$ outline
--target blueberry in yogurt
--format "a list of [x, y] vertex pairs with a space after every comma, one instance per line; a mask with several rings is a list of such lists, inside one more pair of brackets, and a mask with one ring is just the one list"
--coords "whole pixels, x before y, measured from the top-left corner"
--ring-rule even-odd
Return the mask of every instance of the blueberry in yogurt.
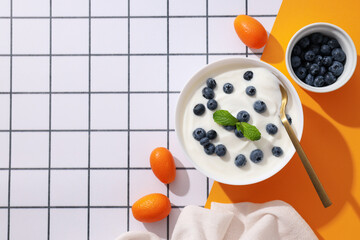
[[238, 121], [243, 122], [248, 122], [250, 118], [250, 115], [247, 111], [243, 110], [239, 112], [236, 117], [238, 120]]
[[250, 96], [254, 96], [256, 93], [256, 88], [253, 86], [248, 86], [246, 89], [246, 94]]
[[206, 137], [203, 137], [200, 141], [200, 145], [204, 145], [203, 146], [209, 143], [210, 139]]
[[218, 104], [216, 100], [212, 99], [210, 99], [207, 103], [207, 108], [210, 110], [215, 110], [217, 108]]
[[234, 162], [237, 167], [241, 167], [245, 166], [247, 161], [245, 156], [242, 154], [240, 154], [236, 156], [235, 161], [236, 162]]
[[201, 128], [198, 128], [194, 130], [193, 133], [193, 137], [197, 140], [199, 141], [206, 136], [206, 134], [205, 130]]
[[214, 93], [213, 89], [212, 89], [209, 87], [205, 87], [204, 89], [203, 87], [202, 93], [203, 97], [207, 99], [213, 99], [214, 97]]
[[223, 91], [228, 94], [232, 93], [234, 89], [233, 85], [230, 83], [225, 83], [223, 87]]
[[278, 129], [276, 125], [272, 123], [270, 123], [266, 125], [266, 129], [267, 133], [271, 135], [275, 135], [278, 131]]
[[283, 153], [283, 151], [280, 147], [276, 146], [272, 148], [272, 154], [276, 157], [280, 157]]
[[250, 81], [253, 77], [253, 72], [251, 71], [246, 71], [243, 76], [244, 79], [248, 81]]
[[214, 130], [210, 130], [206, 133], [206, 137], [210, 139], [211, 140], [215, 139], [217, 136], [217, 132]]
[[202, 115], [205, 111], [205, 106], [202, 104], [197, 104], [193, 109], [193, 113], [198, 116]]
[[225, 155], [226, 153], [226, 147], [222, 144], [220, 144], [216, 146], [215, 149], [215, 154], [220, 157]]
[[240, 138], [244, 138], [244, 136], [242, 132], [236, 129], [234, 131], [236, 137]]
[[264, 102], [260, 100], [256, 101], [253, 105], [254, 110], [259, 113], [262, 113], [266, 111], [267, 107], [265, 103], [266, 102]]
[[215, 145], [211, 143], [207, 143], [209, 144], [204, 145], [204, 150], [206, 154], [211, 155], [215, 152]]
[[208, 78], [206, 82], [207, 87], [212, 88], [210, 89], [214, 89], [215, 88], [217, 84], [215, 80], [216, 79], [210, 78]]
[[257, 150], [253, 150], [250, 155], [250, 159], [252, 162], [257, 163], [261, 161], [262, 161], [264, 154], [263, 156], [263, 152], [259, 149], [255, 149]]

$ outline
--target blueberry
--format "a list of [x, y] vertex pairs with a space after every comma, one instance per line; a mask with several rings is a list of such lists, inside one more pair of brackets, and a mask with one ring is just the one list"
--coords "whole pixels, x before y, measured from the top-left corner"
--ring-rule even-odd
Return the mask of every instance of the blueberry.
[[314, 82], [314, 86], [317, 87], [323, 87], [325, 84], [325, 80], [323, 76], [317, 76], [316, 78], [315, 76]]
[[283, 150], [279, 147], [276, 146], [272, 148], [272, 153], [274, 156], [279, 157], [283, 154]]
[[217, 84], [215, 80], [216, 79], [210, 78], [209, 77], [206, 81], [206, 84], [209, 88], [214, 89], [215, 88]]
[[198, 128], [194, 130], [193, 133], [193, 137], [197, 140], [199, 141], [206, 136], [206, 134], [205, 130], [201, 128]]
[[320, 50], [320, 46], [316, 44], [312, 44], [314, 45], [310, 45], [309, 50], [313, 51], [315, 54], [318, 54]]
[[300, 66], [301, 64], [301, 60], [299, 56], [292, 56], [291, 59], [291, 64], [293, 68], [296, 68]]
[[316, 55], [314, 59], [314, 63], [315, 63], [320, 66], [322, 65], [322, 61], [323, 57], [320, 55]]
[[300, 79], [302, 80], [306, 77], [307, 73], [307, 69], [304, 67], [299, 67], [295, 72], [296, 76]]
[[246, 71], [243, 76], [244, 79], [248, 81], [250, 81], [253, 77], [253, 72], [251, 71]]
[[306, 52], [304, 56], [304, 59], [307, 61], [311, 61], [309, 62], [313, 61], [315, 57], [315, 53], [312, 51], [310, 50]]
[[329, 38], [330, 37], [324, 36], [323, 37], [322, 44], [328, 44]]
[[207, 103], [207, 108], [210, 110], [215, 110], [217, 108], [218, 104], [216, 100], [212, 99], [210, 99]]
[[330, 85], [334, 83], [335, 81], [336, 83], [337, 78], [334, 76], [332, 72], [327, 72], [325, 75], [325, 81], [327, 85]]
[[244, 136], [242, 132], [237, 130], [236, 128], [234, 131], [235, 135], [239, 138], [243, 138]]
[[322, 67], [321, 65], [320, 70], [318, 75], [322, 75], [321, 76], [325, 75], [325, 74], [327, 71], [325, 67], [323, 65]]
[[327, 67], [331, 66], [331, 65], [333, 61], [332, 57], [330, 56], [325, 56], [322, 61], [323, 66]]
[[299, 56], [300, 56], [300, 55], [302, 51], [300, 46], [296, 44], [293, 49], [292, 51], [292, 55]]
[[213, 89], [209, 88], [210, 87], [205, 87], [204, 89], [203, 87], [202, 93], [203, 97], [207, 99], [211, 99], [214, 98], [214, 93]]
[[242, 154], [238, 154], [240, 155], [236, 156], [235, 161], [236, 162], [234, 162], [237, 167], [242, 167], [246, 165], [246, 159], [244, 155]]
[[346, 58], [346, 54], [344, 52], [341, 48], [336, 48], [332, 50], [331, 54], [334, 60], [341, 62], [344, 62]]
[[340, 45], [336, 39], [330, 39], [328, 42], [328, 44], [330, 47], [332, 49], [340, 47]]
[[232, 84], [230, 83], [225, 83], [223, 87], [223, 91], [228, 94], [232, 93], [234, 88]]
[[341, 75], [344, 69], [344, 68], [343, 64], [337, 61], [334, 61], [332, 65], [329, 67], [329, 71], [331, 72], [337, 77]]
[[314, 64], [311, 65], [310, 68], [309, 72], [313, 75], [317, 75], [319, 73], [320, 69], [319, 65], [318, 65], [314, 63]]
[[233, 126], [223, 126], [224, 128], [225, 129], [229, 131], [231, 131], [235, 129], [237, 127]]
[[267, 107], [265, 103], [263, 101], [259, 100], [257, 101], [253, 104], [253, 106], [254, 110], [259, 113], [262, 113], [266, 111]]
[[273, 135], [277, 133], [278, 129], [276, 125], [271, 123], [270, 123], [266, 125], [266, 130], [268, 134]]
[[320, 44], [323, 40], [323, 35], [321, 33], [317, 32], [312, 34], [311, 33], [310, 38], [312, 43], [316, 44]]
[[301, 39], [298, 44], [300, 45], [300, 47], [304, 49], [308, 47], [310, 43], [310, 41], [308, 37], [305, 37]]
[[320, 49], [320, 52], [324, 55], [330, 55], [331, 53], [331, 49], [329, 45], [325, 44], [326, 45], [322, 45]]
[[313, 75], [309, 73], [306, 77], [305, 79], [305, 83], [312, 86], [314, 85], [314, 76]]
[[290, 125], [292, 124], [292, 117], [291, 119], [290, 115], [286, 114], [286, 117]]
[[204, 137], [200, 140], [200, 144], [204, 146], [205, 145], [209, 143], [209, 138], [205, 137]]
[[238, 113], [236, 119], [237, 117], [238, 121], [243, 122], [248, 122], [250, 118], [250, 114], [246, 111], [242, 110], [244, 111], [241, 111]]
[[311, 65], [313, 64], [309, 62], [307, 62], [303, 64], [303, 67], [307, 70], [309, 70]]
[[255, 163], [256, 163], [260, 162], [263, 158], [263, 152], [259, 149], [255, 149], [257, 150], [253, 150], [250, 155], [250, 160], [254, 162]]
[[214, 144], [210, 143], [209, 143], [205, 145], [204, 148], [205, 153], [209, 155], [213, 154], [215, 152], [215, 148]]
[[197, 104], [193, 109], [194, 114], [199, 116], [203, 114], [205, 111], [205, 106], [202, 104]]
[[210, 130], [206, 133], [206, 137], [210, 139], [211, 140], [215, 139], [217, 136], [217, 132], [214, 130]]
[[226, 153], [226, 147], [222, 144], [220, 144], [215, 147], [215, 152], [217, 156], [221, 156], [220, 157], [225, 155]]
[[256, 88], [253, 86], [248, 86], [246, 89], [246, 94], [250, 96], [252, 96], [256, 94]]

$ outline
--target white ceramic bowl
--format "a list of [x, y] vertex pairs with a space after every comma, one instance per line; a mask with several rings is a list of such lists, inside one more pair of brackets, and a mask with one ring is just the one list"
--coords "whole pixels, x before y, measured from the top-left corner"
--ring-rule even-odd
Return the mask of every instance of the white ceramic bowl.
[[296, 150], [293, 148], [284, 150], [284, 161], [280, 164], [276, 165], [276, 168], [271, 168], [271, 170], [266, 172], [262, 175], [250, 178], [235, 180], [230, 180], [222, 175], [217, 175], [208, 171], [202, 166], [195, 161], [192, 152], [187, 151], [183, 134], [183, 130], [184, 112], [189, 100], [196, 90], [203, 87], [207, 78], [215, 76], [224, 72], [242, 68], [250, 68], [259, 67], [267, 69], [275, 75], [287, 90], [289, 97], [289, 101], [294, 109], [296, 114], [291, 116], [296, 122], [296, 131], [298, 139], [300, 140], [303, 132], [303, 112], [301, 103], [298, 94], [289, 80], [278, 70], [265, 62], [244, 58], [230, 58], [218, 61], [208, 65], [199, 70], [188, 82], [182, 91], [179, 97], [176, 110], [175, 123], [175, 130], [181, 146], [188, 158], [197, 169], [205, 175], [219, 182], [234, 185], [244, 185], [251, 184], [262, 181], [272, 176], [278, 172], [287, 164], [294, 154]]
[[[288, 72], [297, 84], [303, 88], [313, 92], [323, 93], [333, 91], [343, 86], [352, 76], [355, 70], [357, 62], [357, 55], [355, 46], [352, 40], [348, 34], [344, 30], [337, 26], [332, 24], [319, 22], [320, 23], [314, 23], [306, 26], [297, 31], [290, 41], [287, 47], [286, 52], [285, 60]], [[342, 49], [346, 55], [346, 62], [344, 66], [344, 70], [335, 83], [324, 87], [316, 87], [308, 85], [300, 80], [295, 74], [291, 66], [291, 55], [293, 48], [298, 41], [302, 38], [316, 32], [319, 32], [327, 36], [337, 39]]]

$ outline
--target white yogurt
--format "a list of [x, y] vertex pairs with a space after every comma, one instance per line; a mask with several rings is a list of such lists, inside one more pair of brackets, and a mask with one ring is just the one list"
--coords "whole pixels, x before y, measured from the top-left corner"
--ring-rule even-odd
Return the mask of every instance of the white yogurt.
[[[287, 151], [293, 148], [285, 129], [282, 125], [279, 116], [281, 101], [281, 93], [279, 87], [279, 80], [270, 72], [263, 68], [248, 68], [225, 72], [213, 77], [218, 85], [214, 90], [215, 95], [214, 99], [219, 103], [217, 109], [213, 111], [209, 110], [206, 106], [208, 100], [202, 96], [202, 90], [206, 85], [206, 78], [199, 89], [197, 89], [189, 99], [187, 106], [184, 111], [182, 132], [184, 139], [184, 146], [191, 155], [194, 162], [208, 173], [222, 179], [227, 179], [231, 182], [243, 179], [260, 177], [273, 168], [285, 161], [284, 157]], [[237, 138], [233, 131], [226, 130], [220, 125], [214, 122], [213, 117], [213, 113], [220, 109], [229, 111], [234, 117], [242, 110], [247, 111], [250, 115], [250, 119], [248, 123], [257, 127], [261, 133], [261, 139], [257, 141], [252, 141], [245, 138]], [[192, 133], [197, 128], [203, 128], [206, 132], [212, 129], [217, 132], [217, 138], [211, 141], [215, 146], [218, 144], [224, 144], [227, 149], [226, 156], [220, 157], [215, 154], [211, 155], [207, 155], [199, 142], [193, 138]], [[264, 152], [264, 157], [262, 161], [258, 163], [253, 163], [250, 159], [250, 152], [256, 149], [260, 149]], [[254, 110], [253, 105], [256, 100], [261, 100], [266, 103], [267, 109], [264, 113], [258, 113]], [[202, 103], [206, 108], [205, 113], [200, 116], [196, 116], [193, 112], [193, 108], [197, 103]], [[240, 154], [245, 155], [247, 162], [245, 166], [241, 167], [237, 167], [234, 163], [235, 157]], [[278, 132], [274, 135], [267, 134], [266, 127], [267, 123], [274, 123], [278, 128]], [[281, 157], [275, 157], [272, 153], [272, 148], [275, 146], [281, 147], [284, 153]], [[224, 83], [231, 83], [234, 87], [232, 94], [226, 94], [223, 90]], [[254, 86], [257, 93], [253, 96], [248, 96], [244, 90], [249, 86]], [[246, 71], [253, 71], [253, 78], [249, 81], [244, 80], [243, 76]], [[292, 112], [291, 103], [287, 111], [291, 117]]]

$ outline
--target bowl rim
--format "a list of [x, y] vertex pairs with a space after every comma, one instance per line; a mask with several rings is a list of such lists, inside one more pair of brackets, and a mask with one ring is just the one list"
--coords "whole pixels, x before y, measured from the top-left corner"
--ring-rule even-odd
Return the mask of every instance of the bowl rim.
[[249, 185], [263, 181], [273, 176], [286, 166], [293, 157], [295, 153], [295, 148], [292, 148], [290, 153], [288, 154], [289, 158], [284, 161], [275, 168], [260, 177], [254, 178], [247, 181], [232, 181], [225, 179], [220, 179], [206, 171], [194, 161], [186, 149], [182, 138], [181, 127], [180, 125], [182, 117], [181, 113], [181, 109], [187, 93], [192, 90], [191, 87], [192, 83], [199, 81], [199, 78], [211, 70], [233, 64], [237, 64], [241, 65], [245, 62], [254, 66], [255, 67], [262, 67], [268, 70], [274, 74], [288, 91], [289, 95], [293, 96], [294, 104], [298, 110], [299, 129], [297, 129], [297, 137], [300, 141], [303, 133], [304, 125], [304, 118], [302, 104], [299, 95], [292, 84], [283, 73], [274, 67], [267, 63], [262, 61], [241, 57], [232, 57], [219, 60], [210, 64], [206, 65], [196, 72], [188, 81], [181, 92], [176, 106], [175, 119], [175, 130], [178, 142], [179, 142], [183, 152], [196, 169], [206, 176], [218, 182], [219, 182], [231, 185]]
[[[340, 88], [344, 85], [350, 80], [353, 75], [356, 68], [357, 62], [357, 54], [355, 45], [352, 39], [347, 32], [338, 26], [330, 23], [324, 22], [317, 22], [315, 23], [309, 24], [305, 26], [300, 29], [293, 35], [288, 44], [286, 49], [285, 58], [286, 67], [292, 79], [301, 87], [309, 91], [318, 93], [322, 93], [331, 92], [336, 90]], [[307, 30], [316, 27], [321, 27], [330, 28], [334, 30], [339, 32], [349, 44], [351, 50], [350, 52], [355, 56], [352, 65], [348, 65], [349, 71], [347, 76], [344, 75], [341, 82], [336, 85], [332, 84], [328, 86], [323, 87], [319, 87], [311, 86], [301, 81], [295, 74], [291, 66], [291, 52], [293, 48], [296, 43], [295, 40], [299, 41], [298, 40], [306, 34], [303, 33]]]

